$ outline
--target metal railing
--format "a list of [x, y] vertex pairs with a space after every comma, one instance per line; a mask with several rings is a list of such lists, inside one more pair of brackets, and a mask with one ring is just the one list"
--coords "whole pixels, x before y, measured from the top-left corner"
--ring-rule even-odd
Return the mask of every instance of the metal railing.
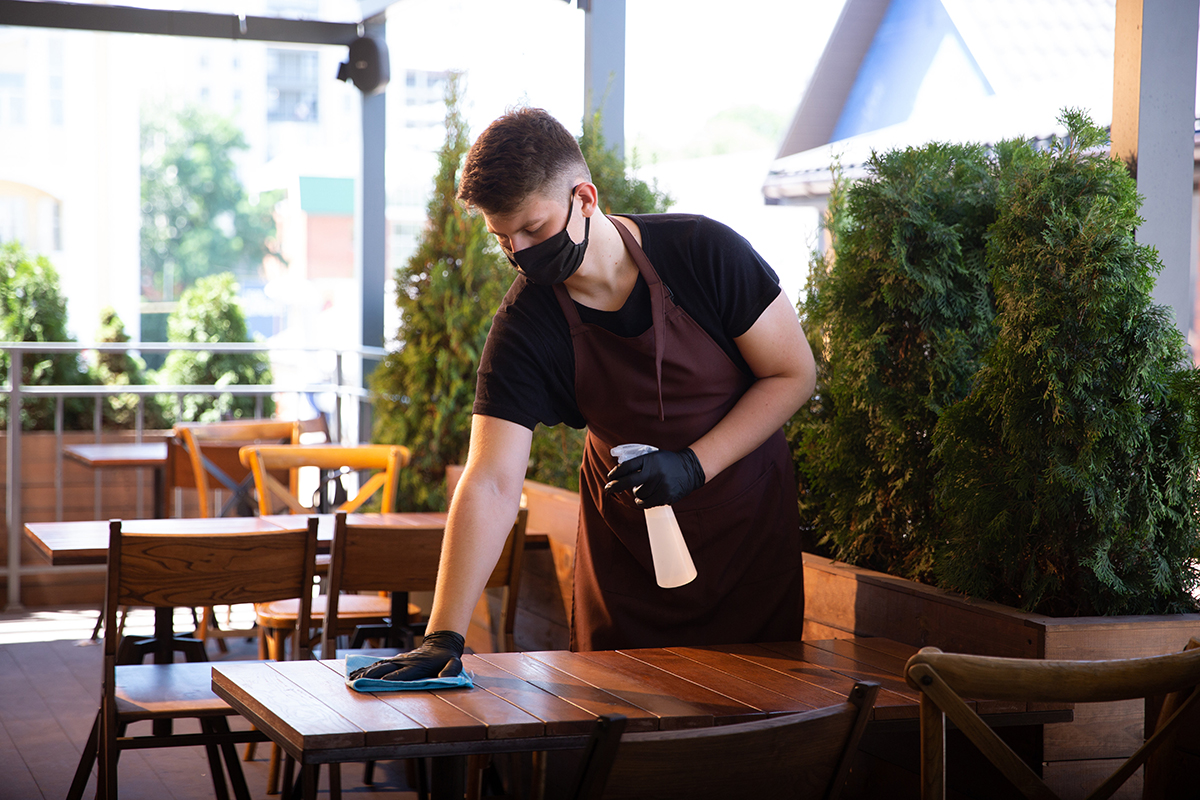
[[[93, 421], [93, 435], [100, 441], [103, 419], [103, 397], [131, 395], [139, 396], [134, 429], [135, 441], [140, 442], [144, 433], [144, 396], [173, 396], [178, 410], [185, 395], [256, 397], [256, 416], [261, 416], [264, 397], [293, 394], [298, 397], [333, 394], [334, 406], [330, 427], [331, 440], [354, 444], [358, 442], [358, 421], [364, 404], [369, 400], [369, 392], [360, 385], [364, 360], [381, 360], [387, 353], [382, 348], [362, 347], [351, 348], [280, 346], [257, 343], [204, 344], [131, 342], [121, 343], [60, 343], [0, 342], [0, 350], [9, 355], [9, 382], [0, 389], [7, 398], [8, 413], [6, 462], [7, 582], [7, 611], [21, 608], [21, 577], [55, 569], [51, 567], [21, 565], [21, 544], [24, 534], [21, 500], [21, 408], [25, 397], [56, 397], [54, 432], [56, 436], [56, 482], [61, 498], [61, 470], [64, 400], [69, 397], [91, 397], [96, 399]], [[105, 352], [132, 353], [165, 353], [182, 350], [215, 353], [252, 353], [289, 352], [334, 355], [332, 375], [327, 381], [290, 384], [233, 385], [26, 385], [20, 379], [26, 354]], [[356, 384], [346, 384], [347, 368], [352, 366]]]

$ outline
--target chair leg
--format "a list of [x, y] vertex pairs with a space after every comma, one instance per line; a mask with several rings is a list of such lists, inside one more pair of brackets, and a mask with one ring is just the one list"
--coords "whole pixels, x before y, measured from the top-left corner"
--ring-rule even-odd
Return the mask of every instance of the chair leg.
[[81, 753], [80, 760], [67, 796], [67, 800], [81, 800], [82, 796], [95, 764], [100, 730], [100, 716], [98, 712], [88, 738]]
[[[219, 746], [224, 757], [226, 770], [230, 785], [237, 800], [250, 800], [250, 795], [243, 771], [237, 756], [236, 747], [232, 742], [225, 742]], [[213, 727], [218, 733], [229, 734], [230, 728], [227, 719], [222, 717], [212, 720]]]
[[[229, 794], [219, 747], [216, 743], [205, 744], [205, 750], [209, 765], [213, 787], [217, 800], [229, 800]], [[211, 719], [199, 719], [200, 726], [203, 733], [210, 735], [216, 733]]]
[[[280, 751], [277, 745], [272, 741], [268, 767], [267, 786], [267, 794], [271, 795], [280, 794]], [[291, 760], [289, 756], [285, 766], [284, 777], [284, 793], [285, 797], [289, 794], [292, 781], [291, 772]]]

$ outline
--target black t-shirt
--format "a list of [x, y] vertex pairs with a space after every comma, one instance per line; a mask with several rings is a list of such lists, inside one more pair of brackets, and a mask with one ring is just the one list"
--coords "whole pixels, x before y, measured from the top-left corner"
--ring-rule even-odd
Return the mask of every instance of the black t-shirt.
[[[715, 341], [748, 376], [752, 374], [733, 340], [748, 330], [780, 292], [777, 275], [744, 238], [725, 225], [702, 216], [679, 214], [627, 215], [641, 230], [642, 248], [674, 300]], [[579, 429], [587, 424], [576, 403], [574, 384], [575, 362], [569, 327], [551, 287], [531, 284], [518, 274], [495, 315], [479, 365], [474, 413], [511, 421], [533, 430], [538, 422], [550, 426], [563, 423]], [[650, 294], [641, 276], [621, 310], [606, 312], [576, 304], [584, 323], [595, 324], [626, 338], [638, 336], [651, 326]]]

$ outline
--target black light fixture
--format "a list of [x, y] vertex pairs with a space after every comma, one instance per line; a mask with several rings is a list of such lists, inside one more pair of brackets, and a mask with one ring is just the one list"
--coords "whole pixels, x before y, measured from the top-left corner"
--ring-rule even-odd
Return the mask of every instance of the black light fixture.
[[340, 64], [337, 77], [339, 80], [350, 81], [365, 95], [375, 94], [386, 88], [390, 78], [390, 66], [387, 45], [383, 39], [372, 37], [359, 37], [350, 43], [348, 61]]

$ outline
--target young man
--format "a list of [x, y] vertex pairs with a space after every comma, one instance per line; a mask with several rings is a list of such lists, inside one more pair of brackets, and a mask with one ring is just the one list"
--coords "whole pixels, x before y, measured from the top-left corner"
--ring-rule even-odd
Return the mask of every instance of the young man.
[[[576, 554], [571, 648], [580, 650], [800, 639], [803, 615], [802, 567], [795, 478], [781, 426], [811, 396], [816, 368], [801, 326], [775, 275], [743, 238], [719, 223], [693, 215], [606, 216], [575, 138], [545, 111], [523, 107], [493, 122], [470, 148], [457, 197], [478, 211], [519, 273], [496, 314], [480, 365], [469, 455], [450, 512], [429, 629], [421, 648], [363, 670], [370, 677], [404, 680], [457, 673], [469, 618], [516, 515], [535, 425], [565, 424], [588, 429], [581, 473], [581, 517]], [[656, 586], [643, 508], [672, 504], [699, 574], [693, 582], [671, 590]], [[623, 443], [651, 444], [660, 450], [618, 466], [609, 449]]]

